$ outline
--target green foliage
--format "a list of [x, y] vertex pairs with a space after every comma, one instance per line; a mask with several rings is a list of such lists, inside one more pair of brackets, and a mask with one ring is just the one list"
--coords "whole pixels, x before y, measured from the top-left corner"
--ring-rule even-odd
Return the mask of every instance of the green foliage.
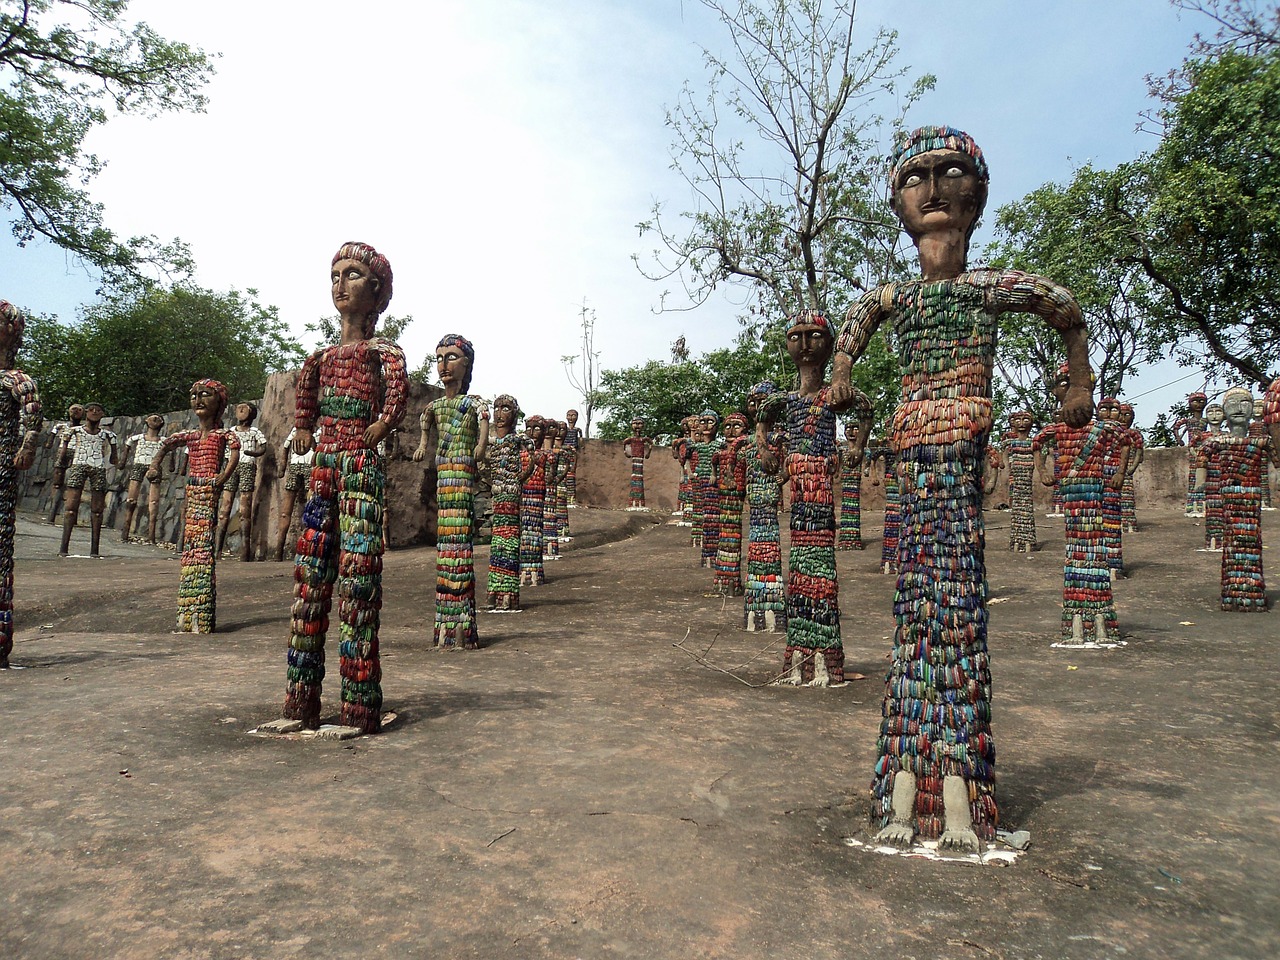
[[1170, 423], [1168, 414], [1160, 413], [1156, 418], [1152, 426], [1146, 429], [1144, 440], [1147, 447], [1172, 447], [1177, 445]]
[[82, 152], [83, 141], [92, 128], [108, 121], [108, 110], [150, 116], [169, 110], [203, 110], [206, 100], [200, 91], [213, 70], [209, 57], [197, 48], [163, 39], [144, 23], [129, 25], [123, 20], [128, 0], [0, 0], [0, 204], [14, 214], [13, 232], [20, 246], [41, 236], [101, 269], [108, 281], [136, 275], [149, 265], [171, 272], [190, 273], [189, 251], [177, 241], [165, 245], [153, 237], [134, 237], [122, 243], [103, 223], [101, 206], [90, 200], [85, 186], [103, 167], [97, 156]]
[[259, 304], [256, 291], [218, 293], [186, 285], [163, 288], [148, 284], [133, 284], [111, 290], [102, 301], [86, 309], [80, 324], [63, 324], [52, 318], [32, 317], [18, 364], [35, 378], [47, 409], [59, 417], [70, 402], [100, 401], [111, 415], [140, 415], [186, 408], [191, 384], [199, 378], [216, 378], [227, 385], [232, 400], [262, 396], [268, 373], [296, 368], [306, 356], [302, 347], [289, 333], [275, 307]]
[[[341, 335], [340, 318], [337, 314], [319, 317], [316, 321], [305, 323], [304, 328], [306, 332], [315, 336], [313, 350], [338, 343]], [[376, 331], [376, 336], [398, 343], [404, 332], [413, 321], [413, 314], [400, 317], [386, 315], [380, 316]]]

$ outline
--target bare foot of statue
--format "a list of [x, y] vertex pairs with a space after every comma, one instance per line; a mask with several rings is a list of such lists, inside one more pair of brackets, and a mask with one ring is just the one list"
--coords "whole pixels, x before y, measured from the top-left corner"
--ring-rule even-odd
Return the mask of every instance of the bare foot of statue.
[[952, 775], [944, 778], [943, 787], [944, 819], [944, 831], [939, 841], [939, 849], [969, 853], [978, 853], [980, 849], [980, 842], [972, 826], [969, 789], [963, 777]]
[[914, 774], [905, 770], [899, 770], [895, 775], [891, 803], [891, 821], [876, 834], [875, 842], [903, 848], [911, 847], [915, 838], [915, 830], [913, 825], [914, 807], [916, 795], [916, 779]]

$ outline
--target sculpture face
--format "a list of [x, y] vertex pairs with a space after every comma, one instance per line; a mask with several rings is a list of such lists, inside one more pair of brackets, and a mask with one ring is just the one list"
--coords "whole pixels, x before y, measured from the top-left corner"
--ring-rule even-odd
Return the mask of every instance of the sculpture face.
[[644, 420], [636, 419], [631, 422], [631, 432], [633, 437], [637, 438], [641, 437], [644, 425]]
[[526, 427], [525, 434], [533, 444], [535, 448], [541, 446], [545, 436], [545, 424], [541, 421], [526, 421]]
[[1097, 409], [1097, 417], [1099, 421], [1107, 422], [1118, 423], [1119, 419], [1120, 408], [1118, 403], [1113, 401], [1105, 400], [1099, 403]]
[[1188, 408], [1192, 417], [1201, 417], [1207, 404], [1207, 399], [1200, 397], [1193, 397], [1188, 399]]
[[208, 414], [217, 418], [221, 413], [221, 403], [218, 394], [209, 386], [203, 385], [193, 388], [190, 397], [190, 407], [197, 415]]
[[978, 217], [985, 197], [976, 164], [967, 154], [952, 150], [933, 150], [908, 159], [898, 171], [895, 183], [894, 208], [908, 234], [915, 240], [928, 233], [946, 231], [966, 235]]
[[459, 385], [465, 381], [470, 368], [470, 363], [460, 347], [454, 345], [437, 347], [436, 353], [437, 376], [441, 383], [447, 388], [451, 386]]
[[1127, 408], [1122, 406], [1120, 413], [1120, 421], [1121, 425], [1127, 428], [1132, 427], [1135, 418], [1135, 414], [1132, 408]]
[[236, 405], [235, 412], [237, 421], [242, 424], [250, 422], [253, 412], [252, 407], [247, 403], [240, 403]]
[[735, 419], [726, 422], [723, 432], [726, 439], [734, 439], [743, 436], [745, 432], [745, 426], [739, 421]]
[[101, 404], [93, 403], [85, 405], [85, 417], [88, 422], [92, 424], [100, 423], [105, 415], [105, 411]]
[[569, 409], [566, 414], [566, 420], [569, 427], [572, 428], [576, 425], [579, 417], [579, 412], [575, 409]]
[[1228, 393], [1224, 398], [1222, 405], [1225, 420], [1233, 436], [1247, 436], [1250, 421], [1252, 417], [1252, 398], [1244, 395], [1232, 395], [1232, 391], [1228, 391]]
[[80, 404], [71, 404], [68, 409], [68, 419], [76, 422], [83, 421], [85, 417], [85, 407]]
[[715, 437], [718, 429], [718, 419], [713, 416], [701, 416], [697, 418], [698, 426], [701, 432], [704, 442], [709, 441]]
[[1070, 386], [1069, 374], [1065, 372], [1056, 373], [1050, 387], [1051, 395], [1054, 397], [1058, 404], [1062, 403]]
[[146, 417], [144, 421], [147, 427], [153, 430], [158, 431], [162, 429], [164, 424], [164, 421], [162, 416], [158, 414], [151, 414]]
[[335, 307], [341, 315], [364, 317], [375, 309], [378, 299], [379, 282], [368, 266], [357, 260], [343, 259], [334, 264], [331, 269], [332, 298]]
[[1205, 407], [1204, 412], [1204, 420], [1216, 430], [1222, 423], [1224, 419], [1224, 410], [1221, 404], [1214, 403]]
[[495, 403], [493, 410], [493, 420], [495, 427], [507, 431], [511, 430], [514, 426], [516, 417], [516, 408], [509, 400], [501, 399]]
[[815, 324], [799, 323], [790, 328], [786, 335], [786, 345], [788, 353], [793, 362], [797, 364], [824, 364], [830, 358], [834, 345], [834, 340], [828, 330]]
[[1033, 425], [1033, 417], [1029, 412], [1023, 411], [1014, 412], [1010, 417], [1010, 427], [1017, 435], [1025, 437], [1030, 433]]

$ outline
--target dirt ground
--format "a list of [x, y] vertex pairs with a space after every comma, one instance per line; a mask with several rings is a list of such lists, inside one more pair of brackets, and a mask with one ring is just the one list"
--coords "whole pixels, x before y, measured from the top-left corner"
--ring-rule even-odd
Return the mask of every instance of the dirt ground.
[[[56, 559], [55, 528], [20, 524], [15, 669], [0, 674], [0, 911], [0, 956], [19, 958], [269, 958], [284, 957], [677, 958], [1272, 958], [1280, 954], [1280, 785], [1276, 667], [1280, 614], [1225, 614], [1216, 609], [1218, 557], [1197, 551], [1203, 531], [1172, 509], [1146, 513], [1125, 547], [1132, 576], [1115, 588], [1127, 647], [1108, 651], [1055, 650], [1061, 587], [1061, 521], [1038, 519], [1044, 549], [1028, 557], [1007, 552], [1008, 514], [987, 516], [1001, 828], [1030, 831], [1032, 847], [1006, 867], [908, 860], [849, 847], [844, 838], [867, 836], [868, 796], [891, 628], [892, 577], [877, 573], [879, 517], [867, 517], [868, 551], [839, 555], [847, 669], [868, 677], [831, 691], [760, 686], [780, 669], [781, 637], [740, 631], [741, 602], [716, 598], [683, 529], [655, 515], [578, 509], [571, 542], [541, 588], [525, 588], [526, 613], [482, 618], [486, 650], [441, 654], [430, 648], [435, 551], [416, 547], [387, 555], [382, 635], [386, 704], [398, 717], [382, 735], [343, 742], [260, 738], [246, 732], [280, 712], [292, 565], [221, 562], [217, 635], [172, 636], [178, 569], [173, 553], [103, 540], [108, 559]], [[336, 634], [331, 640], [325, 718], [336, 716]], [[1266, 513], [1264, 536], [1280, 538], [1279, 513]]]

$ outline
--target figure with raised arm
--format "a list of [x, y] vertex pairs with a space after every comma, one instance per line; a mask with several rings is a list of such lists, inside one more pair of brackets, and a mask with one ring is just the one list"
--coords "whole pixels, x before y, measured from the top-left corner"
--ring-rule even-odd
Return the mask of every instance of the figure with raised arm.
[[64, 442], [70, 456], [64, 480], [65, 511], [59, 556], [67, 557], [72, 531], [76, 525], [83, 492], [87, 487], [91, 493], [91, 538], [90, 557], [100, 557], [99, 548], [106, 501], [106, 466], [118, 464], [118, 440], [112, 431], [101, 427], [105, 412], [101, 403], [92, 402], [85, 405], [86, 422], [68, 432]]
[[477, 627], [474, 566], [474, 494], [478, 462], [484, 458], [489, 432], [489, 411], [481, 396], [468, 394], [473, 374], [475, 352], [471, 341], [458, 334], [448, 334], [439, 341], [435, 354], [438, 377], [446, 392], [429, 404], [420, 417], [420, 442], [412, 457], [420, 463], [428, 453], [430, 431], [436, 429], [435, 462], [437, 477], [437, 549], [434, 645], [441, 650], [476, 649], [480, 646]]
[[515, 428], [521, 412], [514, 396], [503, 394], [495, 397], [492, 414], [493, 433], [489, 440], [486, 460], [489, 467], [493, 507], [486, 605], [489, 612], [520, 612], [521, 489], [535, 466], [531, 459], [524, 456], [528, 444]]
[[837, 340], [831, 394], [838, 400], [850, 395], [850, 370], [883, 322], [893, 323], [902, 376], [902, 400], [888, 429], [902, 484], [900, 563], [894, 604], [896, 628], [872, 789], [879, 841], [908, 846], [916, 837], [939, 838], [941, 848], [972, 852], [994, 837], [998, 818], [994, 790], [994, 742], [991, 731], [982, 487], [992, 415], [991, 383], [999, 315], [1010, 311], [1037, 314], [1062, 333], [1070, 366], [1070, 384], [1063, 412], [1069, 423], [1084, 424], [1091, 414], [1087, 338], [1079, 308], [1069, 291], [1047, 279], [1011, 270], [967, 270], [968, 245], [988, 196], [988, 170], [981, 151], [969, 135], [949, 127], [924, 127], [900, 138], [891, 161], [890, 203], [919, 251], [921, 280], [887, 284], [865, 294], [849, 313]]
[[[131, 435], [125, 443], [126, 460], [129, 464], [124, 525], [121, 531], [121, 542], [130, 542], [133, 524], [143, 481], [148, 485], [148, 543], [156, 545], [160, 494], [164, 471], [155, 483], [145, 478], [156, 452], [163, 446], [165, 439], [161, 432], [165, 423], [162, 414], [152, 413], [144, 419], [145, 431]], [[168, 459], [167, 472], [173, 473], [175, 457], [171, 454]]]
[[382, 698], [379, 638], [382, 581], [385, 463], [377, 447], [405, 417], [408, 383], [404, 353], [394, 342], [374, 336], [377, 322], [393, 296], [393, 273], [387, 258], [365, 243], [347, 242], [331, 258], [331, 297], [340, 317], [340, 343], [318, 350], [304, 362], [297, 385], [294, 449], [299, 455], [316, 446], [301, 534], [295, 553], [295, 584], [284, 718], [301, 721], [305, 729], [319, 728], [326, 637], [334, 587], [339, 595], [341, 700], [340, 722], [370, 734], [381, 730]]
[[185, 447], [188, 461], [176, 633], [212, 633], [216, 628], [216, 558], [215, 541], [218, 495], [239, 462], [239, 443], [234, 431], [221, 428], [221, 421], [228, 399], [227, 388], [218, 380], [205, 379], [194, 382], [190, 392], [190, 403], [199, 423], [197, 428], [171, 434], [154, 454], [147, 476], [154, 483], [158, 480], [163, 459], [178, 447]]
[[645, 421], [641, 418], [634, 418], [631, 423], [631, 436], [623, 443], [623, 452], [631, 461], [631, 468], [628, 510], [647, 510], [645, 503], [644, 470], [644, 461], [649, 458], [653, 447], [653, 440], [643, 435]]
[[0, 299], [0, 669], [8, 669], [14, 634], [14, 550], [16, 515], [17, 473], [30, 468], [34, 460], [36, 444], [42, 425], [41, 405], [35, 383], [31, 377], [16, 367], [17, 356], [22, 344], [26, 318], [19, 308]]

